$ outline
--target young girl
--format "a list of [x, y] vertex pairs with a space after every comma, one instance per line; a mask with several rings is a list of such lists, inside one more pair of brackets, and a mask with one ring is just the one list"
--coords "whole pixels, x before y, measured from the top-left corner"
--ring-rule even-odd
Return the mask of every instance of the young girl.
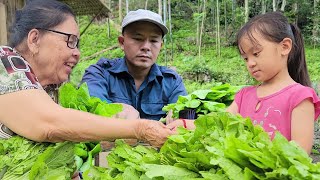
[[[320, 114], [320, 101], [315, 92], [311, 87], [311, 84], [307, 70], [304, 49], [303, 39], [297, 26], [288, 23], [286, 17], [279, 12], [273, 12], [256, 16], [243, 26], [238, 33], [237, 40], [239, 51], [244, 60], [248, 70], [251, 76], [261, 83], [257, 86], [245, 87], [238, 92], [233, 103], [226, 110], [234, 114], [239, 114], [245, 117], [250, 117], [254, 124], [259, 124], [267, 131], [272, 139], [276, 130], [279, 131], [289, 140], [293, 140], [309, 153], [312, 149], [314, 130], [314, 122]], [[171, 123], [166, 127], [171, 128], [183, 125], [189, 129], [194, 127], [193, 121], [187, 121], [184, 120]]]
[[320, 101], [315, 92], [311, 87], [311, 84], [307, 69], [302, 36], [297, 26], [288, 23], [286, 17], [279, 12], [273, 12], [254, 17], [239, 30], [237, 37], [237, 42], [239, 51], [246, 64], [248, 72], [254, 78], [261, 83], [257, 86], [252, 86], [244, 88], [238, 92], [233, 103], [227, 109], [227, 111], [236, 114], [238, 113], [244, 117], [250, 117], [254, 124], [260, 124], [271, 137], [275, 136], [273, 132], [278, 131], [284, 135], [289, 140], [293, 140], [309, 153], [312, 149], [314, 130], [314, 122], [318, 117], [320, 113]]

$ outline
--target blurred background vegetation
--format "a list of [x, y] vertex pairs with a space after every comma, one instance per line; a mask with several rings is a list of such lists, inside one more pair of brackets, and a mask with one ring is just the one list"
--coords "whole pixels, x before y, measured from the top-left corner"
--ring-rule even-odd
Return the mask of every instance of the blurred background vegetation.
[[[320, 17], [320, 5], [319, 0], [259, 0], [255, 1], [247, 0], [128, 0], [124, 1], [120, 0], [103, 0], [107, 7], [108, 6], [111, 11], [108, 18], [97, 16], [95, 18], [88, 16], [84, 16], [78, 17], [78, 22], [80, 26], [80, 32], [87, 30], [82, 34], [80, 44], [81, 56], [81, 60], [74, 70], [71, 76], [71, 82], [75, 84], [79, 83], [86, 68], [90, 65], [96, 62], [102, 57], [111, 58], [122, 57], [123, 53], [119, 47], [117, 42], [117, 38], [120, 33], [121, 21], [128, 11], [139, 9], [148, 9], [161, 14], [170, 31], [166, 36], [164, 40], [165, 42], [157, 61], [158, 64], [175, 68], [179, 74], [183, 77], [186, 88], [189, 93], [199, 89], [207, 89], [211, 87], [214, 82], [222, 82], [234, 85], [254, 84], [255, 82], [248, 74], [246, 70], [245, 65], [234, 45], [235, 37], [238, 29], [249, 19], [255, 15], [276, 10], [283, 11], [285, 15], [289, 18], [290, 22], [298, 24], [302, 31], [305, 39], [307, 60], [309, 73], [315, 88], [318, 92], [320, 81], [320, 75], [319, 71], [320, 63], [320, 25], [319, 21]], [[86, 29], [91, 20], [94, 22]]]

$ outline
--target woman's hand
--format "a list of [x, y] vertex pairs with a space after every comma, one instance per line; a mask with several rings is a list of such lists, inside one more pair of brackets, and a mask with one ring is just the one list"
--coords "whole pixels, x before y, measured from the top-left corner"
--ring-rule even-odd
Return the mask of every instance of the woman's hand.
[[145, 141], [149, 143], [153, 146], [157, 147], [161, 147], [166, 140], [169, 135], [175, 134], [175, 132], [170, 130], [171, 129], [166, 128], [166, 126], [162, 123], [158, 121], [148, 120], [141, 120], [134, 128], [135, 136], [136, 134], [137, 139]]
[[122, 103], [115, 103], [117, 104], [121, 104], [123, 106], [123, 110], [114, 116], [115, 118], [128, 119], [139, 119], [140, 117], [139, 113], [135, 108], [130, 105]]

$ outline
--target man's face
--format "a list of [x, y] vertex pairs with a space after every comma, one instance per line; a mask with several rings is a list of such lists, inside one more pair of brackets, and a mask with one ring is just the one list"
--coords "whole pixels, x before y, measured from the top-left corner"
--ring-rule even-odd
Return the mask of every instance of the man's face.
[[159, 53], [162, 46], [162, 32], [160, 28], [156, 25], [152, 23], [148, 22], [141, 21], [130, 24], [125, 28], [122, 36], [119, 36], [118, 40], [122, 50], [124, 51], [127, 62], [128, 68], [132, 70], [141, 70], [150, 69], [153, 64], [155, 63]]

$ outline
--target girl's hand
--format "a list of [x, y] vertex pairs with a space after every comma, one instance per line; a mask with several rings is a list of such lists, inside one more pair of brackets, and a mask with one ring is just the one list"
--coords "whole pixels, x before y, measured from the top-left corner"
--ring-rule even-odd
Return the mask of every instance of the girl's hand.
[[72, 180], [81, 180], [82, 179], [80, 175], [80, 172], [76, 171], [72, 176]]
[[176, 130], [177, 127], [185, 127], [187, 129], [191, 130], [195, 129], [194, 121], [196, 120], [180, 119], [178, 119], [168, 124], [167, 125], [166, 127], [171, 130]]
[[176, 120], [173, 118], [173, 112], [174, 111], [170, 110], [165, 118], [166, 119], [166, 123], [167, 125], [173, 122], [174, 121]]

